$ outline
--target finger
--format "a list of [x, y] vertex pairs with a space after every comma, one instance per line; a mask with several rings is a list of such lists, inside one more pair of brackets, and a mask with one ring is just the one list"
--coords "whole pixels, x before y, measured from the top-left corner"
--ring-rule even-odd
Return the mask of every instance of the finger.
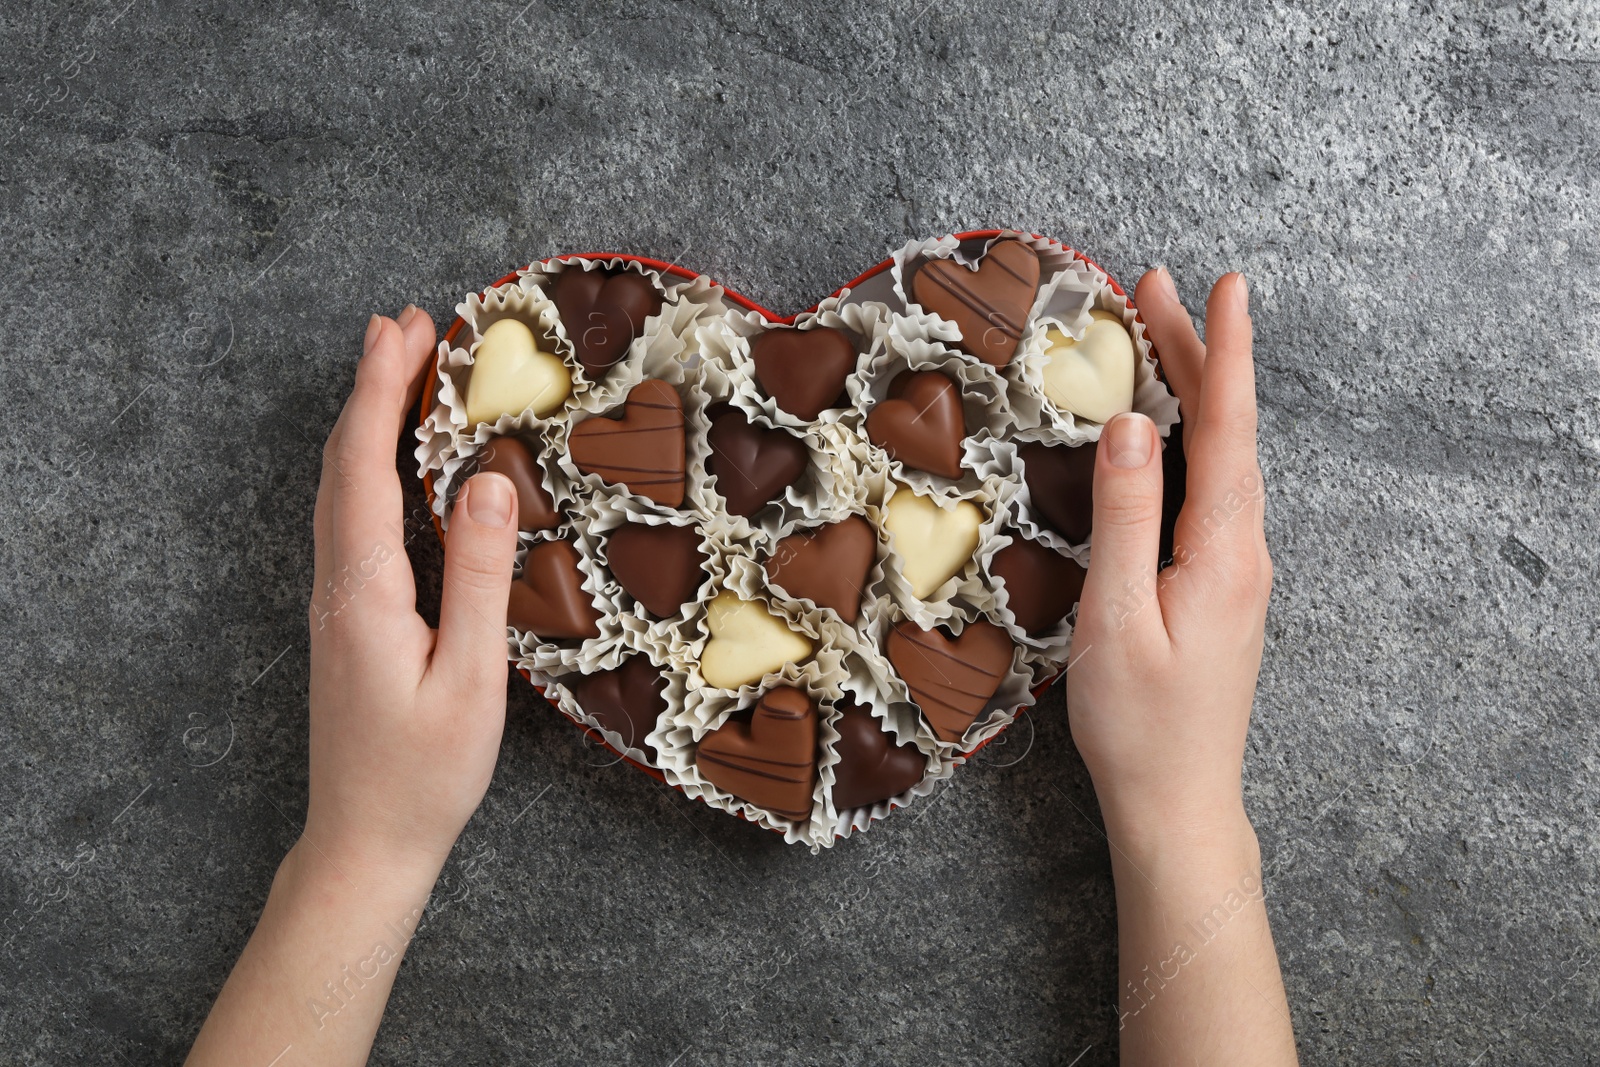
[[[342, 408], [324, 444], [319, 484], [314, 511], [314, 564], [313, 607], [317, 598], [325, 593], [328, 580], [334, 568], [333, 525], [333, 501], [340, 484], [349, 479], [340, 469], [339, 442], [345, 422], [346, 407]], [[363, 340], [363, 352], [371, 349], [381, 327], [381, 317], [375, 314], [370, 316]]]
[[1201, 385], [1207, 350], [1197, 334], [1191, 316], [1177, 295], [1171, 276], [1164, 267], [1146, 273], [1135, 288], [1135, 302], [1146, 325], [1149, 338], [1157, 351], [1166, 380], [1179, 400], [1186, 449], [1201, 415]]
[[1160, 608], [1155, 596], [1162, 506], [1161, 448], [1153, 422], [1141, 413], [1119, 414], [1106, 425], [1097, 446], [1093, 493], [1094, 507], [1091, 556], [1080, 612], [1089, 612], [1100, 622], [1121, 630], [1134, 625], [1149, 632], [1162, 627]]
[[379, 553], [395, 565], [382, 567], [364, 588], [374, 587], [373, 599], [411, 604], [415, 593], [404, 549], [401, 487], [395, 460], [396, 443], [405, 420], [412, 385], [430, 348], [423, 333], [410, 334], [396, 321], [379, 316], [377, 330], [357, 367], [355, 387], [337, 426], [332, 459], [335, 468], [331, 510], [334, 577], [348, 568], [367, 569], [368, 561]]
[[1252, 330], [1248, 309], [1248, 291], [1242, 275], [1229, 273], [1216, 283], [1207, 305], [1207, 357], [1202, 388], [1202, 418], [1187, 454], [1188, 476], [1186, 499], [1178, 521], [1175, 540], [1187, 556], [1199, 559], [1207, 554], [1206, 549], [1237, 549], [1234, 553], [1222, 552], [1224, 565], [1232, 566], [1233, 555], [1254, 557], [1263, 544], [1264, 497], [1257, 453], [1257, 414], [1252, 355]]
[[479, 686], [503, 687], [507, 668], [506, 621], [509, 590], [513, 572], [517, 535], [512, 518], [516, 504], [514, 486], [505, 476], [489, 472], [475, 475], [465, 483], [452, 514], [446, 541], [438, 637], [429, 671], [457, 689]]
[[[430, 315], [409, 303], [395, 319], [404, 332], [408, 349], [415, 346], [431, 355], [435, 350], [437, 338], [435, 325]], [[433, 369], [433, 360], [425, 358], [418, 363], [416, 373], [409, 387], [405, 407], [407, 413], [415, 409], [421, 392]]]

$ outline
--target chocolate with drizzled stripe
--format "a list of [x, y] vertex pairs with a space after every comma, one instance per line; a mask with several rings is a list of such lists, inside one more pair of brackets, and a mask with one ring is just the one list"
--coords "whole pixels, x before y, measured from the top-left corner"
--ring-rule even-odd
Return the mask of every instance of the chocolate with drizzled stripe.
[[911, 279], [914, 298], [926, 309], [956, 324], [961, 333], [960, 348], [995, 368], [1005, 367], [1013, 358], [1038, 290], [1041, 269], [1037, 251], [1015, 239], [995, 241], [973, 271], [953, 259], [930, 259], [922, 263]]
[[899, 623], [891, 632], [886, 643], [886, 654], [935, 734], [943, 741], [957, 744], [992, 698], [1011, 666], [1015, 646], [1005, 630], [985, 620], [967, 624], [958, 637], [950, 638], [937, 630], [925, 630], [910, 622]]
[[622, 419], [592, 417], [572, 427], [568, 447], [571, 458], [580, 471], [596, 474], [609, 483], [620, 483], [630, 491], [672, 508], [681, 506], [685, 492], [685, 431], [681, 397], [668, 382], [647, 378], [632, 388], [625, 400]]
[[753, 712], [732, 718], [700, 741], [695, 759], [701, 775], [717, 787], [775, 815], [801, 823], [810, 816], [817, 771], [818, 713], [814, 703], [801, 689], [781, 685], [763, 693]]

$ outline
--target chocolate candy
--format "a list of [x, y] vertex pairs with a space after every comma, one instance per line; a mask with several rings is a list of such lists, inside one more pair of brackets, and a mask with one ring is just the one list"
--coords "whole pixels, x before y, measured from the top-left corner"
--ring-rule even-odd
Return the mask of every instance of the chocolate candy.
[[963, 569], [978, 547], [980, 527], [984, 517], [981, 509], [970, 501], [959, 500], [949, 509], [941, 507], [931, 498], [901, 487], [884, 508], [883, 525], [891, 537], [891, 546], [900, 563], [901, 572], [917, 598], [926, 598]]
[[719, 407], [710, 412], [712, 421], [707, 433], [710, 455], [707, 460], [707, 469], [732, 514], [752, 517], [777, 498], [805, 472], [808, 451], [800, 439], [781, 429], [767, 429], [750, 423], [736, 407]]
[[563, 326], [590, 381], [598, 381], [626, 352], [634, 339], [642, 335], [645, 320], [661, 311], [663, 296], [646, 276], [630, 270], [585, 269], [570, 265], [557, 279], [552, 296]]
[[530, 408], [535, 416], [543, 417], [560, 408], [571, 392], [571, 375], [562, 357], [538, 348], [533, 332], [522, 321], [507, 318], [496, 321], [487, 327], [475, 351], [465, 394], [466, 413], [469, 425], [497, 421], [502, 414], [520, 415]]
[[991, 575], [1005, 586], [1008, 606], [1019, 627], [1031, 634], [1051, 628], [1068, 615], [1079, 600], [1087, 573], [1076, 561], [1038, 542], [1013, 533], [1013, 542], [997, 552], [991, 560]]
[[994, 242], [973, 271], [953, 259], [930, 259], [923, 262], [912, 277], [913, 296], [924, 308], [956, 324], [961, 334], [960, 348], [995, 368], [1005, 367], [1012, 360], [1037, 293], [1041, 269], [1036, 251], [1013, 238]]
[[852, 515], [836, 523], [796, 532], [780, 540], [774, 547], [765, 564], [768, 580], [796, 599], [809, 599], [818, 606], [836, 611], [844, 622], [853, 624], [857, 619], [868, 572], [873, 561], [877, 540], [873, 527], [863, 517]]
[[871, 806], [902, 794], [920, 782], [927, 771], [927, 758], [912, 744], [898, 744], [869, 710], [848, 697], [835, 705], [840, 714], [834, 725], [840, 736], [835, 748], [840, 760], [834, 767], [835, 781], [832, 791], [834, 806], [842, 812]]
[[585, 576], [579, 568], [579, 552], [569, 540], [539, 542], [529, 549], [520, 577], [511, 583], [507, 616], [510, 625], [549, 640], [594, 638], [599, 636], [598, 621], [601, 616], [594, 606], [592, 595], [581, 587]]
[[1020, 447], [1019, 454], [1024, 466], [1024, 476], [1034, 511], [1046, 526], [1075, 545], [1087, 543], [1092, 527], [1095, 448], [1086, 446], [1052, 446], [1037, 442], [1027, 442]]
[[608, 567], [626, 592], [659, 619], [676, 615], [682, 605], [692, 599], [705, 577], [703, 571], [707, 558], [701, 548], [702, 536], [696, 528], [662, 524], [627, 523], [610, 532], [606, 548]]
[[793, 631], [783, 619], [771, 613], [764, 603], [742, 600], [734, 593], [722, 592], [707, 605], [707, 626], [710, 635], [701, 653], [700, 668], [706, 683], [714, 688], [735, 689], [758, 681], [767, 674], [776, 673], [789, 664], [800, 664], [809, 659], [814, 646], [808, 638]]
[[1046, 332], [1046, 349], [1042, 377], [1042, 391], [1056, 406], [1089, 421], [1105, 423], [1116, 414], [1132, 410], [1135, 379], [1135, 349], [1132, 339], [1119, 316], [1103, 310], [1091, 310], [1091, 322], [1081, 339], [1075, 341], [1052, 326]]
[[753, 712], [735, 716], [700, 741], [695, 759], [701, 775], [717, 787], [775, 815], [800, 823], [810, 817], [817, 770], [818, 711], [804, 691], [781, 685], [763, 693]]
[[848, 403], [844, 391], [845, 381], [859, 359], [853, 341], [844, 331], [830, 327], [816, 327], [808, 330], [772, 329], [756, 337], [751, 346], [751, 354], [758, 382], [779, 408], [801, 419], [814, 420], [823, 410]]
[[562, 682], [569, 685], [579, 705], [605, 729], [620, 735], [625, 746], [652, 752], [645, 740], [667, 707], [665, 696], [667, 680], [645, 655], [635, 655], [627, 657], [618, 668], [590, 675], [580, 675]]
[[498, 437], [491, 440], [477, 456], [478, 471], [500, 473], [511, 481], [517, 493], [519, 530], [530, 531], [551, 530], [560, 524], [561, 517], [550, 494], [544, 487], [541, 467], [526, 444], [513, 437]]
[[890, 632], [885, 649], [888, 659], [907, 686], [911, 697], [939, 739], [957, 744], [987, 704], [1010, 669], [1015, 646], [1003, 628], [983, 620], [967, 624], [958, 637], [948, 638], [940, 630], [927, 631], [910, 622], [901, 622]]
[[890, 384], [888, 398], [875, 406], [865, 419], [868, 438], [902, 464], [950, 479], [960, 478], [964, 424], [959, 385], [946, 374], [937, 371], [907, 372], [900, 373]]
[[682, 400], [669, 383], [656, 379], [645, 379], [631, 389], [625, 401], [622, 419], [591, 417], [573, 426], [569, 437], [568, 452], [580, 471], [597, 474], [607, 482], [623, 484], [630, 491], [672, 508], [682, 505], [685, 489], [685, 439]]

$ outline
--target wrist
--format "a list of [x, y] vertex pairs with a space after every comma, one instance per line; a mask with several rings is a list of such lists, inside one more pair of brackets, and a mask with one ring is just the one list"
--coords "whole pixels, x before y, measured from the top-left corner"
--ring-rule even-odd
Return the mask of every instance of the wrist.
[[1213, 793], [1134, 799], [1112, 796], [1102, 798], [1101, 805], [1107, 837], [1118, 853], [1142, 866], [1202, 863], [1212, 858], [1232, 864], [1240, 862], [1259, 864], [1259, 845], [1238, 789], [1221, 789]]
[[[436, 880], [457, 840], [459, 827], [455, 833], [367, 809], [352, 810], [350, 805], [319, 804], [314, 790], [304, 829], [295, 847], [307, 855], [308, 865], [331, 868], [357, 881], [379, 881], [421, 889], [425, 894]], [[311, 859], [320, 860], [321, 864], [310, 864]]]
[[356, 900], [365, 906], [380, 905], [391, 911], [424, 906], [443, 866], [443, 857], [398, 852], [312, 834], [309, 826], [285, 857], [277, 877], [296, 895], [310, 895], [336, 904]]

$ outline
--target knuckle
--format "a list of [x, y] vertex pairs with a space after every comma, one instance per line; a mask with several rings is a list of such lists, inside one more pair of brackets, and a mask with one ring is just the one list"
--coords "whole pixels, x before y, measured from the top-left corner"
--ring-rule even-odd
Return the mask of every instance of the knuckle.
[[1121, 491], [1097, 494], [1094, 524], [1096, 528], [1123, 529], [1142, 527], [1156, 520], [1159, 515], [1159, 498], [1136, 491]]
[[506, 585], [510, 580], [515, 558], [509, 553], [502, 554], [483, 544], [460, 545], [452, 555], [447, 549], [447, 563], [451, 570], [452, 578], [474, 589], [491, 589]]
[[323, 472], [325, 474], [331, 469], [336, 467], [339, 459], [340, 451], [340, 442], [343, 435], [340, 431], [340, 427], [337, 424], [324, 443], [321, 454]]
[[1255, 442], [1258, 428], [1258, 416], [1254, 405], [1231, 407], [1218, 412], [1215, 416], [1215, 424], [1220, 436], [1234, 443]]
[[343, 485], [346, 474], [358, 460], [354, 445], [350, 442], [348, 434], [341, 433], [325, 445], [323, 457], [323, 474], [333, 480], [333, 484]]
[[1225, 575], [1219, 590], [1219, 599], [1226, 610], [1240, 614], [1251, 609], [1266, 595], [1267, 589], [1261, 580], [1261, 576], [1256, 566], [1246, 566]]
[[386, 398], [403, 393], [407, 385], [399, 355], [392, 347], [380, 345], [361, 359], [358, 364], [355, 382], [355, 391], [360, 394], [378, 398]]
[[349, 643], [350, 633], [350, 614], [345, 604], [337, 599], [313, 592], [308, 608], [308, 628], [313, 640], [328, 642], [341, 647]]

